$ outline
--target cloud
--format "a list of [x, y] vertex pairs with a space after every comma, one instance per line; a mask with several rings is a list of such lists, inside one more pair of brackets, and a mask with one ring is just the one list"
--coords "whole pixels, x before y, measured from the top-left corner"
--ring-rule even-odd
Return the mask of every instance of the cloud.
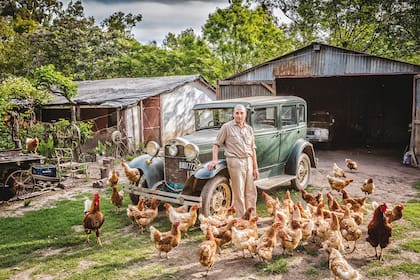
[[120, 11], [125, 13], [142, 14], [143, 18], [133, 29], [132, 32], [137, 40], [143, 43], [147, 43], [154, 41], [161, 43], [164, 38], [169, 32], [177, 34], [188, 28], [192, 28], [196, 34], [201, 34], [201, 26], [203, 26], [208, 18], [209, 14], [214, 13], [217, 8], [225, 8], [229, 6], [228, 0], [199, 1], [195, 0], [178, 1], [162, 0], [158, 1], [112, 0], [84, 0], [82, 1], [86, 17], [93, 16], [98, 24], [115, 12]]

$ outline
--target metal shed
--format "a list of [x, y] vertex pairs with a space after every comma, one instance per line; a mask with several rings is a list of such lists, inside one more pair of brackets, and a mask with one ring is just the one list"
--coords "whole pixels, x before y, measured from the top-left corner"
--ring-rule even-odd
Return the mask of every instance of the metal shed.
[[[152, 139], [161, 143], [174, 136], [179, 136], [191, 132], [194, 128], [192, 108], [194, 104], [215, 100], [215, 87], [200, 75], [190, 75], [188, 76], [174, 76], [143, 78], [121, 78], [85, 81], [78, 82], [78, 94], [73, 100], [76, 104], [76, 115], [78, 120], [94, 120], [94, 130], [98, 132], [104, 131], [109, 134], [110, 129], [122, 131], [131, 144], [138, 144]], [[50, 122], [59, 118], [70, 119], [71, 105], [63, 96], [56, 95], [54, 99], [44, 106], [41, 111], [41, 121]]]
[[223, 99], [259, 95], [295, 95], [304, 98], [308, 103], [308, 111], [327, 110], [335, 116], [336, 134], [333, 145], [339, 147], [354, 147], [363, 146], [390, 147], [408, 151], [412, 158], [412, 165], [420, 165], [420, 65], [389, 59], [320, 43], [315, 42], [307, 46], [282, 56], [253, 67], [217, 83], [217, 99]]

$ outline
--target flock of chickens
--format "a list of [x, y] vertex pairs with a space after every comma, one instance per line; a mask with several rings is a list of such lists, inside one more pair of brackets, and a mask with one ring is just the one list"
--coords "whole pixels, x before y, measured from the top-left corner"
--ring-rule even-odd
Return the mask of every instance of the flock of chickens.
[[[211, 270], [216, 261], [217, 255], [227, 244], [232, 244], [236, 248], [241, 251], [244, 257], [248, 254], [264, 262], [271, 261], [274, 248], [280, 246], [284, 253], [292, 254], [299, 245], [305, 246], [309, 242], [313, 242], [329, 254], [329, 269], [336, 279], [361, 279], [360, 273], [350, 266], [342, 254], [351, 253], [356, 249], [356, 242], [363, 236], [360, 226], [363, 222], [366, 211], [365, 206], [367, 195], [374, 193], [375, 186], [372, 179], [366, 180], [360, 189], [366, 195], [359, 197], [351, 197], [344, 188], [354, 181], [347, 178], [344, 170], [334, 163], [332, 176], [327, 175], [327, 180], [331, 188], [342, 196], [341, 205], [330, 192], [326, 192], [326, 202], [321, 192], [314, 194], [301, 189], [300, 193], [307, 206], [298, 201], [293, 201], [288, 190], [281, 201], [265, 192], [261, 192], [266, 204], [267, 211], [273, 219], [272, 225], [261, 229], [257, 224], [259, 218], [255, 213], [255, 208], [249, 208], [242, 217], [234, 217], [235, 211], [233, 206], [217, 214], [206, 217], [198, 213], [199, 205], [175, 207], [168, 203], [164, 204], [166, 215], [172, 224], [171, 229], [165, 233], [150, 225], [158, 215], [158, 207], [160, 203], [156, 198], [146, 199], [141, 196], [137, 205], [127, 205], [127, 215], [133, 223], [138, 225], [142, 234], [148, 226], [151, 240], [159, 252], [160, 258], [164, 252], [166, 259], [171, 250], [179, 245], [183, 233], [187, 237], [189, 229], [195, 225], [197, 218], [200, 222], [200, 228], [206, 236], [198, 248], [199, 262], [207, 268], [207, 273]], [[366, 240], [375, 250], [375, 258], [383, 260], [382, 250], [388, 246], [392, 232], [392, 222], [401, 219], [404, 205], [397, 205], [390, 210], [385, 203], [379, 204], [372, 202], [374, 210], [372, 220], [368, 223]], [[85, 201], [85, 214], [83, 222], [88, 242], [91, 231], [96, 233], [98, 243], [101, 247], [100, 232], [105, 217], [100, 211], [100, 203], [99, 194], [95, 193], [92, 203], [90, 200]], [[114, 169], [108, 179], [108, 184], [112, 189], [111, 200], [118, 212], [123, 203], [123, 193], [117, 191], [118, 172]], [[131, 185], [135, 184], [140, 178], [139, 170], [130, 168], [127, 164], [122, 163], [125, 174]], [[350, 171], [357, 170], [357, 163], [347, 158], [346, 164]], [[349, 249], [349, 242], [354, 242], [353, 249]], [[377, 247], [382, 248], [378, 256]], [[324, 208], [327, 203], [328, 209]]]

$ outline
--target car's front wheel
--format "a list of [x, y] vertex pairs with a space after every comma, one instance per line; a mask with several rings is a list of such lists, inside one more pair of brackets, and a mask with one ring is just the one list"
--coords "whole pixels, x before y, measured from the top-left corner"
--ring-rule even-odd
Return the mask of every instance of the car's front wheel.
[[305, 189], [308, 184], [310, 180], [310, 173], [311, 165], [310, 160], [308, 155], [304, 153], [302, 153], [299, 157], [297, 166], [296, 177], [295, 179], [291, 181], [293, 187], [297, 188], [298, 189]]
[[218, 175], [206, 182], [202, 190], [201, 194], [202, 200], [202, 204], [201, 213], [206, 216], [221, 213], [222, 210], [230, 207], [232, 203], [232, 193], [228, 178], [222, 175]]

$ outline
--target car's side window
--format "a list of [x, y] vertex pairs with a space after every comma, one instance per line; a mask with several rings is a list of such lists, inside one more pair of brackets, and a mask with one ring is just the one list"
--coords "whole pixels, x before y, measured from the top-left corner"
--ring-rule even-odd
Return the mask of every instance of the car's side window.
[[306, 119], [305, 116], [305, 108], [303, 104], [299, 104], [297, 110], [298, 110], [297, 115], [298, 113], [298, 122], [300, 123], [304, 123]]
[[282, 106], [281, 117], [281, 121], [282, 127], [292, 125], [296, 125], [297, 123], [297, 110], [295, 105], [284, 105], [286, 106]]
[[270, 107], [266, 108], [256, 108], [254, 112], [254, 127], [255, 129], [259, 129], [276, 128], [277, 126], [277, 112], [276, 107]]

